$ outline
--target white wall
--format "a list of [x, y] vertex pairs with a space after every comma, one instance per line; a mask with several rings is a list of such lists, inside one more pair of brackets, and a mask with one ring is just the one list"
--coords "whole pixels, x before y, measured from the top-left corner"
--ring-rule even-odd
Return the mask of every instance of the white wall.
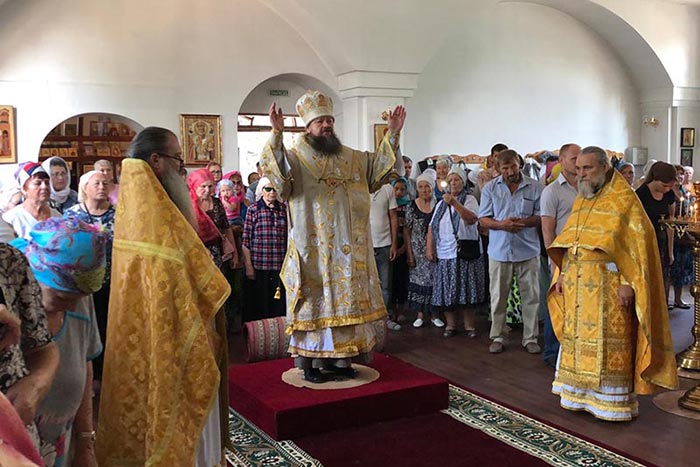
[[504, 3], [499, 8], [479, 17], [479, 21], [453, 35], [433, 58], [420, 77], [415, 96], [407, 101], [408, 114], [404, 151], [416, 158], [439, 153], [487, 153], [493, 143], [503, 142], [523, 153], [554, 148], [571, 141], [584, 145], [594, 144], [621, 151], [640, 142], [640, 113], [637, 94], [625, 69], [607, 45], [600, 38], [571, 17], [551, 8], [532, 4]]
[[[381, 108], [405, 100], [409, 112], [403, 147], [413, 157], [441, 152], [486, 152], [495, 141], [505, 141], [522, 152], [555, 147], [570, 140], [619, 150], [648, 141], [669, 153], [671, 132], [641, 135], [640, 97], [615, 50], [585, 25], [557, 10], [529, 3], [494, 0], [440, 0], [434, 4], [420, 0], [347, 1], [305, 0], [211, 0], [195, 3], [179, 0], [114, 0], [108, 3], [85, 0], [71, 0], [70, 5], [50, 0], [24, 0], [0, 4], [0, 103], [17, 106], [19, 160], [34, 159], [42, 139], [53, 126], [68, 117], [85, 112], [108, 112], [123, 115], [143, 125], [161, 125], [179, 132], [179, 113], [210, 113], [223, 115], [224, 167], [237, 168], [236, 114], [253, 89], [268, 78], [289, 74], [310, 76], [337, 93], [350, 92], [339, 88], [338, 76], [352, 71], [417, 76], [417, 88], [389, 94], [365, 94], [371, 98], [342, 96], [349, 104], [344, 115], [358, 114], [338, 132], [359, 147], [371, 146], [372, 124]], [[672, 63], [673, 84], [696, 85], [700, 60], [687, 58], [698, 49], [700, 30], [689, 28], [700, 10], [653, 0], [595, 0], [618, 13], [642, 34], [667, 64]], [[696, 114], [679, 114], [674, 121], [698, 121]], [[665, 114], [667, 128], [674, 124], [669, 103]], [[15, 168], [2, 166], [0, 177]]]
[[[259, 2], [247, 0], [215, 0], [194, 3], [183, 0], [115, 0], [107, 4], [90, 0], [73, 0], [69, 9], [64, 3], [47, 0], [8, 2], [2, 6], [0, 17], [0, 40], [5, 51], [0, 57], [0, 102], [17, 107], [18, 152], [20, 161], [35, 159], [43, 137], [58, 123], [73, 115], [89, 112], [108, 112], [126, 116], [145, 126], [154, 125], [166, 127], [179, 134], [179, 113], [222, 114], [224, 164], [228, 169], [237, 166], [237, 113], [246, 97], [258, 84], [271, 77], [284, 73], [300, 73], [312, 76], [332, 87], [336, 80], [309, 45], [284, 21]], [[14, 171], [14, 167], [1, 166], [0, 178]]]

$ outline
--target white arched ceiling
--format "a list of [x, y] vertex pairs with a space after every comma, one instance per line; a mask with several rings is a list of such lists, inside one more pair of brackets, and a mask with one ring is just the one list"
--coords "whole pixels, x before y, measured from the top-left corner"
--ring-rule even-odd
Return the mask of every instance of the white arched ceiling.
[[631, 78], [640, 91], [662, 88], [670, 88], [673, 84], [666, 69], [656, 53], [645, 39], [635, 28], [622, 18], [607, 8], [591, 0], [514, 0], [514, 2], [539, 4], [559, 10], [575, 18], [587, 26], [609, 43], [620, 59], [629, 69]]
[[[322, 0], [259, 0], [282, 18], [301, 35], [333, 73], [339, 75], [352, 70], [421, 73], [434, 54], [450, 40], [451, 34], [456, 28], [478, 27], [479, 16], [493, 14], [499, 4], [510, 3], [512, 0], [445, 0], [438, 2], [387, 0], [380, 2], [369, 0], [356, 0], [339, 15], [337, 2]], [[693, 0], [662, 2], [658, 0], [515, 0], [511, 2], [532, 3], [552, 7], [573, 17], [599, 35], [608, 43], [628, 69], [635, 85], [642, 91], [689, 84], [681, 82], [684, 68], [678, 64], [693, 52], [686, 45], [693, 40], [665, 26], [659, 34], [673, 36], [686, 43], [669, 52], [669, 42], [654, 41], [653, 20], [658, 19], [658, 13], [668, 13], [673, 20], [697, 13], [700, 9], [685, 4], [700, 4], [700, 0]], [[662, 59], [655, 49], [655, 45], [664, 53]], [[669, 68], [677, 72], [670, 75]]]

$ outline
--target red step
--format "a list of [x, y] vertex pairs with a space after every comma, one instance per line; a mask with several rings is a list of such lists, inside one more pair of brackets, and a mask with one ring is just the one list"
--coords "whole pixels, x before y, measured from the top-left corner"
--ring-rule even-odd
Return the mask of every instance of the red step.
[[377, 422], [435, 412], [447, 408], [449, 397], [448, 382], [444, 379], [392, 357], [377, 353], [369, 365], [381, 374], [377, 381], [355, 388], [331, 390], [315, 390], [307, 388], [297, 388], [283, 382], [281, 378], [282, 373], [293, 367], [293, 359], [289, 358], [229, 367], [229, 398], [230, 406], [276, 440], [292, 439], [306, 435], [322, 433], [342, 428], [362, 426]]

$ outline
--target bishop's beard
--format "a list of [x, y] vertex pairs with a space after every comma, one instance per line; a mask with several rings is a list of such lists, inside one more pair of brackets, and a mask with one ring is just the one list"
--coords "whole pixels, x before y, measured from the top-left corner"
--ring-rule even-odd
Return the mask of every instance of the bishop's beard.
[[337, 136], [333, 132], [329, 132], [321, 136], [314, 136], [308, 133], [303, 134], [306, 141], [315, 151], [325, 155], [331, 155], [338, 154], [341, 150], [342, 144]]
[[162, 186], [170, 198], [188, 222], [198, 232], [198, 224], [194, 209], [192, 200], [189, 194], [189, 189], [177, 171], [172, 170], [168, 170], [160, 179]]

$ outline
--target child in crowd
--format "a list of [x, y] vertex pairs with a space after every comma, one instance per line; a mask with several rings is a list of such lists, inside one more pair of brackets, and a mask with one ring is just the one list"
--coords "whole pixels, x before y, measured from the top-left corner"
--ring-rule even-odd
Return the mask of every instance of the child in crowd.
[[233, 184], [229, 179], [222, 179], [217, 185], [218, 196], [224, 208], [229, 225], [242, 225], [243, 223], [240, 213], [240, 203], [235, 199]]
[[406, 212], [410, 199], [408, 192], [408, 185], [406, 177], [402, 177], [392, 182], [394, 194], [398, 206], [396, 210], [398, 219], [397, 246], [397, 256], [392, 265], [393, 270], [392, 279], [392, 320], [398, 322], [403, 320], [404, 310], [408, 295], [409, 270], [407, 265], [406, 246], [403, 235]]

